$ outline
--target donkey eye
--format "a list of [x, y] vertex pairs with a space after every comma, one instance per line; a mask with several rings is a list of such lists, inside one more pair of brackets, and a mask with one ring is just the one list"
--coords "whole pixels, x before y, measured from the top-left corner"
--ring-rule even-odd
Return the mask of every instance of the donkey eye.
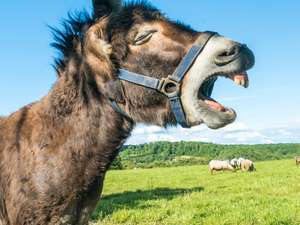
[[146, 32], [145, 32], [138, 34], [137, 35], [133, 41], [132, 44], [135, 45], [141, 45], [149, 41], [153, 35], [156, 31], [148, 31]]

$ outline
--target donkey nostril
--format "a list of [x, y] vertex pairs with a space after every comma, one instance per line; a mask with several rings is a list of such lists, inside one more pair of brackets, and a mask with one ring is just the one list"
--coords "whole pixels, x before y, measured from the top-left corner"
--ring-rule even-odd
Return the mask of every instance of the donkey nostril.
[[235, 45], [234, 45], [229, 49], [224, 50], [217, 53], [214, 59], [216, 64], [220, 66], [227, 64], [233, 61], [238, 53], [239, 53], [244, 46], [245, 45], [237, 44]]
[[236, 46], [234, 46], [229, 49], [225, 50], [221, 52], [219, 52], [218, 56], [220, 57], [224, 57], [231, 56], [238, 53], [239, 52], [239, 48], [241, 47], [234, 45]]
[[225, 51], [218, 54], [220, 55], [217, 56], [223, 57], [228, 55], [228, 53], [229, 52]]
[[228, 55], [228, 56], [233, 55], [238, 53], [240, 48], [239, 46], [235, 46], [229, 50]]

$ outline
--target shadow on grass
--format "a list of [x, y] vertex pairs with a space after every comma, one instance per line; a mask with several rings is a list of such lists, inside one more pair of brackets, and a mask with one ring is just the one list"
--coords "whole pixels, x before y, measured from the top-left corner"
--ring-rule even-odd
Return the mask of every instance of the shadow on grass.
[[144, 201], [159, 200], [171, 200], [176, 197], [182, 195], [187, 195], [193, 192], [202, 192], [204, 189], [204, 187], [193, 187], [195, 188], [188, 189], [176, 188], [178, 189], [162, 188], [157, 188], [149, 190], [138, 190], [134, 192], [128, 191], [121, 193], [109, 195], [103, 195], [100, 200], [96, 209], [92, 217], [92, 220], [96, 220], [102, 218], [104, 218], [115, 211], [126, 209], [131, 209], [140, 208], [138, 209], [154, 207], [150, 203], [145, 205]]

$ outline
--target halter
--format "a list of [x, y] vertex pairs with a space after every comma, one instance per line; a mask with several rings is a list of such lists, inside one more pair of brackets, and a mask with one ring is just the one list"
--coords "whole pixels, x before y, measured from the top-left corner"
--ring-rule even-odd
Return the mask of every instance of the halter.
[[[204, 31], [197, 39], [189, 51], [184, 57], [172, 75], [170, 75], [166, 78], [159, 79], [131, 72], [123, 69], [119, 69], [119, 78], [126, 81], [146, 87], [156, 90], [162, 93], [167, 96], [170, 102], [173, 112], [178, 123], [184, 128], [191, 128], [187, 123], [184, 111], [181, 102], [179, 94], [180, 92], [181, 81], [197, 57], [201, 52], [209, 40], [213, 35], [217, 34], [216, 32]], [[122, 114], [125, 118], [130, 119], [118, 106], [115, 101], [109, 100], [112, 106], [118, 113]], [[168, 87], [175, 87], [176, 91], [169, 93], [167, 90]]]

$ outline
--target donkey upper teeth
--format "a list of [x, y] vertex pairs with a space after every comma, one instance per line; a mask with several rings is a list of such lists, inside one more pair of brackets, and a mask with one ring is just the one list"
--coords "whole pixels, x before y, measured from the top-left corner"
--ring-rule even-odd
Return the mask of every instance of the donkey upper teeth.
[[245, 83], [246, 83], [244, 78], [243, 80], [242, 78], [241, 82], [241, 86], [245, 87]]
[[234, 80], [235, 83], [242, 86], [246, 88], [248, 87], [248, 81], [244, 78], [235, 77]]
[[239, 85], [241, 85], [241, 82], [239, 78], [237, 77], [235, 77], [234, 80], [235, 83]]
[[234, 81], [235, 83], [244, 87], [246, 88], [250, 85], [249, 84], [248, 76], [245, 70], [244, 72], [231, 74], [226, 76], [225, 77], [230, 79]]

